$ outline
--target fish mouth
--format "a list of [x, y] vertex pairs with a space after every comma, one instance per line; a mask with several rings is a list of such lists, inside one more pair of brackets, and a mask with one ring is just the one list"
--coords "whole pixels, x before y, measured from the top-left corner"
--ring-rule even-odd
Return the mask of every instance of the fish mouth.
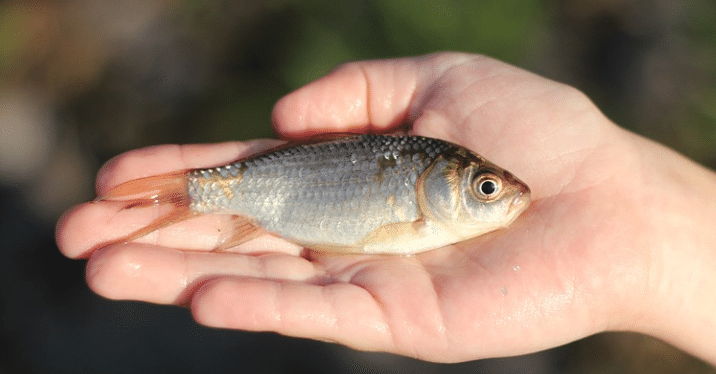
[[512, 184], [517, 193], [512, 199], [508, 209], [508, 215], [515, 217], [519, 215], [522, 211], [526, 210], [529, 205], [531, 201], [531, 191], [529, 187], [523, 182], [507, 171], [504, 172], [506, 180]]
[[508, 215], [512, 215], [517, 216], [522, 212], [527, 209], [531, 201], [531, 195], [529, 190], [525, 191], [521, 191], [513, 198], [511, 203], [508, 209]]

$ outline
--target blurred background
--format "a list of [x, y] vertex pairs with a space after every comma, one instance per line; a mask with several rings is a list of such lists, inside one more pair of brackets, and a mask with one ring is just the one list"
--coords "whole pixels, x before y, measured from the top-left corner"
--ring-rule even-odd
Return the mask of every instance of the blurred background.
[[610, 118], [623, 126], [672, 147], [707, 166], [716, 168], [716, 3], [712, 0], [673, 1], [669, 0], [493, 0], [470, 2], [454, 0], [372, 0], [328, 1], [267, 0], [257, 1], [138, 0], [0, 1], [0, 261], [2, 312], [0, 373], [123, 372], [384, 373], [714, 373], [706, 364], [655, 339], [628, 333], [601, 334], [558, 348], [525, 356], [446, 365], [427, 363], [392, 355], [358, 352], [336, 345], [259, 333], [207, 329], [194, 323], [187, 309], [132, 302], [108, 301], [93, 294], [84, 283], [84, 262], [66, 259], [57, 251], [53, 236], [55, 220], [71, 205], [93, 198], [93, 177], [104, 161], [123, 151], [154, 144], [212, 142], [271, 136], [270, 115], [273, 104], [283, 95], [321, 76], [338, 64], [352, 60], [417, 55], [446, 49], [486, 54], [584, 90]]

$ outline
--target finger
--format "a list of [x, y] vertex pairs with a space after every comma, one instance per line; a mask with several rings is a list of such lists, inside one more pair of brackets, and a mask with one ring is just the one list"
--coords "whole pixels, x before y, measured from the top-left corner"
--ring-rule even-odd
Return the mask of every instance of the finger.
[[108, 189], [126, 181], [184, 169], [205, 168], [224, 165], [246, 156], [257, 153], [282, 143], [275, 140], [256, 140], [247, 142], [231, 142], [215, 144], [173, 145], [163, 145], [144, 148], [127, 152], [117, 156], [105, 163], [100, 170], [97, 177], [96, 188], [99, 196]]
[[300, 257], [278, 254], [269, 254], [261, 256], [249, 256], [230, 253], [205, 253], [166, 249], [150, 245], [132, 243], [107, 247], [93, 255], [87, 266], [87, 282], [96, 293], [108, 298], [134, 300], [165, 304], [183, 304], [196, 288], [208, 280], [226, 276], [251, 277], [276, 280], [310, 281], [322, 275], [320, 270], [307, 260]]
[[[163, 211], [170, 207], [158, 206], [133, 209], [124, 209], [121, 203], [101, 201], [82, 204], [75, 207], [63, 215], [57, 226], [57, 243], [60, 250], [65, 256], [72, 258], [88, 258], [93, 251], [123, 238], [165, 214]], [[231, 234], [234, 223], [230, 215], [205, 215], [165, 227], [132, 241], [136, 243], [142, 243], [165, 247], [189, 250], [209, 251], [220, 246]], [[301, 253], [302, 247], [270, 235], [265, 235], [228, 250], [235, 253], [256, 253], [277, 252], [296, 255]]]
[[[100, 195], [111, 187], [128, 180], [154, 175], [176, 170], [211, 166], [228, 163], [238, 158], [275, 146], [281, 142], [268, 140], [239, 143], [226, 143], [211, 145], [170, 145], [151, 147], [125, 153], [116, 157], [105, 164], [99, 173], [97, 180], [97, 190]], [[94, 202], [77, 206], [65, 213], [58, 222], [56, 236], [59, 247], [64, 254], [73, 258], [86, 256], [92, 249], [122, 237], [140, 228], [162, 215], [162, 207], [122, 210], [120, 205], [110, 202]], [[226, 217], [197, 219], [150, 235], [143, 242], [174, 246], [181, 244], [190, 249], [211, 249], [223, 238], [218, 230], [226, 227]], [[189, 228], [199, 229], [193, 232]]]
[[[424, 103], [436, 97], [448, 100], [453, 96], [443, 91], [446, 87], [435, 87], [435, 83], [441, 79], [444, 73], [454, 67], [476, 59], [481, 59], [487, 62], [493, 69], [484, 69], [479, 73], [487, 76], [494, 73], [494, 64], [503, 68], [509, 65], [477, 55], [449, 52], [431, 54], [419, 57], [353, 62], [339, 66], [326, 76], [299, 89], [281, 99], [274, 108], [273, 119], [276, 132], [285, 137], [297, 137], [324, 132], [388, 132], [405, 123], [414, 121], [421, 116]], [[458, 75], [465, 81], [464, 72]]]
[[368, 291], [355, 285], [340, 283], [323, 286], [293, 282], [278, 282], [254, 279], [221, 278], [204, 284], [191, 300], [191, 307], [195, 318], [198, 322], [209, 326], [256, 331], [274, 331], [286, 335], [339, 342], [358, 349], [392, 351], [393, 347], [390, 331], [382, 315], [381, 308]]
[[386, 132], [401, 125], [406, 119], [407, 111], [415, 89], [417, 74], [415, 59], [405, 58], [401, 59], [367, 61], [344, 64], [338, 67], [328, 75], [303, 87], [281, 99], [274, 108], [273, 119], [275, 129], [279, 135], [286, 137], [298, 137], [325, 132]]

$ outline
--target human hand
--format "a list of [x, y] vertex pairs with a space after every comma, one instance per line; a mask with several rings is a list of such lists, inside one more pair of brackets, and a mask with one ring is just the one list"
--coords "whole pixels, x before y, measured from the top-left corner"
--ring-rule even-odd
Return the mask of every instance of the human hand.
[[[483, 56], [448, 53], [412, 58], [346, 64], [323, 78], [283, 98], [273, 110], [277, 133], [295, 139], [322, 132], [389, 132], [408, 122], [412, 133], [445, 139], [468, 147], [515, 174], [532, 188], [532, 206], [509, 228], [416, 256], [329, 255], [308, 251], [274, 237], [262, 237], [222, 253], [209, 252], [222, 238], [217, 230], [227, 218], [207, 216], [172, 226], [130, 243], [106, 245], [153, 220], [159, 213], [154, 209], [121, 210], [110, 202], [86, 203], [71, 210], [58, 223], [58, 245], [64, 254], [73, 258], [88, 258], [87, 281], [94, 291], [108, 298], [189, 305], [197, 321], [212, 326], [250, 330], [269, 330], [288, 335], [335, 341], [359, 349], [393, 352], [433, 361], [449, 362], [526, 353], [553, 347], [608, 329], [628, 329], [680, 340], [657, 326], [668, 318], [653, 311], [672, 294], [664, 290], [673, 272], [665, 268], [665, 259], [672, 255], [660, 240], [668, 234], [655, 223], [653, 202], [663, 195], [651, 185], [657, 180], [645, 159], [662, 157], [672, 161], [676, 156], [615, 126], [579, 91]], [[220, 165], [277, 143], [270, 141], [211, 145], [163, 146], [125, 153], [107, 163], [97, 178], [98, 194], [124, 181], [175, 170]]]

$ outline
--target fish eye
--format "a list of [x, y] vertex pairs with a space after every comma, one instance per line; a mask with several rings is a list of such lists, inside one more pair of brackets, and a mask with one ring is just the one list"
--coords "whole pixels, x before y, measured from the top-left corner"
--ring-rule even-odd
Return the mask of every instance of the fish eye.
[[490, 200], [496, 197], [500, 193], [501, 189], [501, 183], [499, 179], [494, 175], [490, 174], [481, 174], [476, 177], [473, 182], [473, 191], [481, 198]]
[[497, 184], [492, 180], [485, 180], [480, 183], [480, 184], [479, 188], [481, 193], [488, 196], [495, 193], [497, 189]]

